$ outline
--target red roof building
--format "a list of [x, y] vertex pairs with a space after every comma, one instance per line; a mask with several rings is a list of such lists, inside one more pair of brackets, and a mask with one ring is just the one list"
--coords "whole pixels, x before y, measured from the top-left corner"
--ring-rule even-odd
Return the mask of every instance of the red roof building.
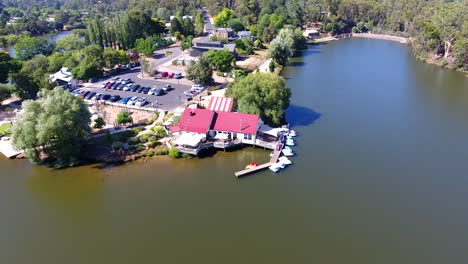
[[180, 120], [179, 124], [175, 126], [171, 126], [171, 132], [178, 132], [183, 131], [190, 132], [206, 134], [209, 131], [212, 123], [213, 117], [215, 113], [211, 111], [204, 109], [196, 109], [186, 108]]
[[247, 114], [232, 112], [217, 112], [212, 123], [211, 130], [238, 133], [256, 135], [259, 124], [259, 116], [252, 114]]
[[175, 126], [171, 126], [171, 132], [190, 132], [206, 134], [210, 130], [226, 132], [238, 133], [256, 135], [259, 125], [259, 115], [230, 112], [214, 111], [203, 109], [194, 109], [186, 108], [180, 120], [179, 124]]

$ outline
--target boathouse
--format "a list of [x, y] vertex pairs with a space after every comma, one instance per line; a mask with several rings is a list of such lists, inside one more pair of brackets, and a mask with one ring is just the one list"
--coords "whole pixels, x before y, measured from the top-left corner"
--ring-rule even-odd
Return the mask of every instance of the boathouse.
[[181, 117], [179, 124], [171, 127], [172, 141], [176, 148], [181, 152], [196, 155], [202, 150], [208, 148], [219, 148], [224, 149], [244, 144], [258, 145], [258, 132], [262, 124], [258, 115], [232, 112], [208, 110], [209, 109], [194, 109], [186, 108]]

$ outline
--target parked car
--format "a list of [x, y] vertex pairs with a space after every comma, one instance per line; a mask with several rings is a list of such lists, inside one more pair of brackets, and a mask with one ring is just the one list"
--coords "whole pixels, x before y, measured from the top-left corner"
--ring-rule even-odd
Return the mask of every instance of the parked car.
[[145, 98], [141, 98], [141, 97], [137, 99], [135, 103], [135, 106], [143, 106], [147, 104], [148, 102]]
[[120, 77], [114, 77], [116, 78], [112, 78], [111, 81], [115, 81], [113, 82], [120, 80]]
[[125, 84], [125, 85], [133, 82], [132, 79], [128, 78], [123, 80], [122, 81], [121, 83]]
[[175, 73], [169, 73], [168, 76], [168, 78], [173, 78], [175, 75]]
[[123, 90], [125, 88], [125, 84], [122, 83], [118, 85], [117, 90]]
[[152, 87], [148, 93], [150, 95], [155, 95], [155, 93], [157, 89], [155, 86], [153, 89]]
[[140, 88], [140, 85], [136, 84], [134, 84], [130, 87], [130, 91], [135, 92]]
[[102, 94], [101, 93], [97, 93], [90, 99], [98, 99]]
[[119, 82], [115, 82], [110, 88], [114, 90], [119, 86], [117, 85], [121, 85], [120, 84]]
[[101, 100], [102, 100], [106, 101], [110, 99], [111, 97], [111, 95], [109, 94], [105, 94], [101, 95], [100, 101]]
[[106, 86], [111, 82], [108, 81], [103, 83], [102, 82], [101, 88], [106, 88]]
[[165, 78], [168, 77], [169, 73], [168, 75], [168, 72], [162, 72], [161, 75], [161, 77]]
[[128, 84], [124, 86], [122, 90], [125, 91], [129, 91], [131, 86], [132, 86], [132, 84]]
[[83, 98], [84, 98], [91, 92], [89, 91], [85, 91], [83, 92], [79, 95]]
[[148, 94], [151, 89], [149, 87], [145, 87], [142, 92], [142, 93], [147, 94]]
[[146, 87], [140, 87], [135, 91], [138, 93], [142, 93], [144, 88]]
[[162, 89], [165, 91], [169, 91], [173, 89], [171, 85], [170, 84], [166, 84]]
[[116, 102], [120, 100], [122, 98], [118, 95], [114, 95], [108, 100], [111, 102]]
[[123, 99], [120, 101], [120, 103], [125, 104], [129, 103], [127, 102], [133, 97], [127, 97]]
[[182, 73], [176, 73], [174, 76], [175, 79], [178, 79], [183, 78]]
[[156, 96], [160, 96], [165, 94], [164, 90], [160, 88], [157, 88], [154, 93]]
[[110, 82], [106, 84], [105, 87], [107, 89], [111, 88], [112, 86], [115, 82]]
[[138, 99], [140, 97], [131, 97], [131, 98], [127, 103], [127, 105], [134, 105]]
[[192, 97], [196, 95], [197, 94], [192, 93], [192, 91], [185, 91], [184, 94], [185, 95], [189, 97]]
[[91, 92], [84, 98], [88, 100], [89, 100], [95, 96], [96, 94], [96, 92]]

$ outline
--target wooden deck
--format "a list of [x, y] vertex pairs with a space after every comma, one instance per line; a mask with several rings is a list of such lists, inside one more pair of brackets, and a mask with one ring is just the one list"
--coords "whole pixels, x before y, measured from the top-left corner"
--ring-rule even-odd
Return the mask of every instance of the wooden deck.
[[273, 155], [268, 163], [262, 164], [252, 168], [236, 172], [235, 175], [236, 177], [240, 177], [245, 175], [250, 174], [254, 172], [262, 170], [267, 168], [278, 161], [279, 156], [280, 157], [282, 149], [283, 149], [283, 145], [281, 143], [281, 147], [279, 150], [275, 149]]

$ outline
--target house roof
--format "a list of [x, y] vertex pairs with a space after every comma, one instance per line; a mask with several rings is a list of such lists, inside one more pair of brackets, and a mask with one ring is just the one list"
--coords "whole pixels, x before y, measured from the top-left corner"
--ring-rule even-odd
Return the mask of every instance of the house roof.
[[55, 82], [56, 80], [60, 80], [64, 81], [69, 82], [72, 80], [72, 74], [71, 69], [70, 69], [66, 67], [62, 67], [59, 71], [55, 73], [50, 75], [50, 80], [51, 82]]
[[207, 133], [209, 130], [213, 120], [214, 112], [209, 110], [203, 109], [196, 109], [186, 108], [183, 113], [181, 118], [179, 124], [175, 126], [171, 126], [171, 132], [177, 132], [182, 131], [198, 133]]
[[216, 32], [233, 32], [233, 29], [231, 28], [218, 28], [217, 27]]
[[233, 107], [233, 99], [228, 97], [219, 97], [213, 96], [210, 100], [210, 102], [208, 108], [207, 107], [208, 110], [217, 111], [231, 112]]
[[213, 123], [211, 127], [212, 130], [221, 131], [240, 133], [247, 134], [252, 134], [252, 135], [256, 134], [259, 119], [258, 115], [251, 114], [247, 114], [232, 112], [226, 112], [216, 111], [216, 114], [214, 118]]
[[237, 34], [240, 36], [251, 36], [251, 32], [249, 31], [239, 31]]

